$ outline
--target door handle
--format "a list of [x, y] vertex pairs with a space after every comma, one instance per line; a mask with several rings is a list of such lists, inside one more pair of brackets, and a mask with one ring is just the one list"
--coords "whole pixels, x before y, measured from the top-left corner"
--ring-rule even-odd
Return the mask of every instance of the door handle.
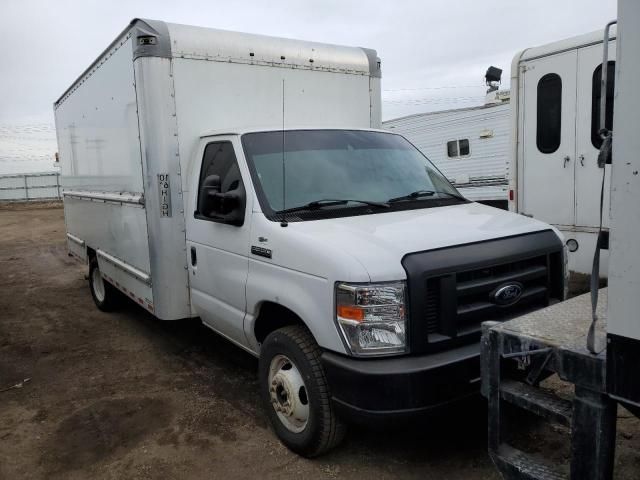
[[584, 166], [584, 162], [585, 158], [583, 154], [582, 153], [579, 157], [580, 163], [583, 168]]
[[568, 155], [564, 157], [563, 162], [563, 168], [566, 168], [567, 165], [570, 161], [570, 155], [569, 157]]
[[192, 246], [190, 250], [191, 264], [191, 265], [195, 267], [197, 264], [197, 256], [195, 247]]

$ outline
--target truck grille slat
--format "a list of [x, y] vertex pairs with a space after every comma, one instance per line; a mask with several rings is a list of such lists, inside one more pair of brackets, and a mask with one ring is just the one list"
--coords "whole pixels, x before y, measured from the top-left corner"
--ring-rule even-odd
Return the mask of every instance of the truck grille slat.
[[563, 299], [564, 291], [564, 274], [563, 243], [551, 229], [536, 232], [408, 254], [403, 258], [402, 263], [407, 273], [409, 305], [409, 341], [411, 354], [436, 352], [479, 341], [482, 321], [489, 320], [503, 321]]
[[[460, 316], [484, 312], [486, 313], [500, 310], [502, 307], [487, 301], [484, 302], [475, 302], [462, 305], [458, 304], [457, 315]], [[543, 286], [539, 287], [534, 287], [524, 291], [518, 303], [521, 304], [526, 301], [533, 299], [535, 297], [546, 296], [547, 288]], [[483, 320], [492, 320], [492, 318], [488, 317]], [[502, 316], [501, 314], [496, 316]]]
[[496, 287], [503, 283], [510, 281], [520, 281], [520, 282], [532, 280], [538, 278], [547, 276], [547, 265], [535, 265], [528, 268], [514, 272], [488, 278], [458, 282], [456, 289], [459, 296], [472, 294], [485, 291]]

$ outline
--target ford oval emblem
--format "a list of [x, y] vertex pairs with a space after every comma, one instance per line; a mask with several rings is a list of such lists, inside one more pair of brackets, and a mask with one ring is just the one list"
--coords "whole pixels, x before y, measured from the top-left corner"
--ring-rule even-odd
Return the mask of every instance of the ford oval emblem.
[[495, 303], [502, 306], [507, 306], [515, 304], [521, 297], [523, 292], [523, 285], [518, 282], [510, 282], [499, 286], [491, 295], [494, 302]]

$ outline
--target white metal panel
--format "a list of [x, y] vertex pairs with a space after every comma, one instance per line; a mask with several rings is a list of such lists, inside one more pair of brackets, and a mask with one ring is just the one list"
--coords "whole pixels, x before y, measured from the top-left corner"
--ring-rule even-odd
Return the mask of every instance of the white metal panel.
[[[151, 267], [155, 313], [158, 318], [169, 320], [184, 318], [191, 315], [187, 261], [182, 184], [182, 173], [178, 156], [178, 136], [170, 59], [154, 57], [141, 57], [135, 60], [135, 70], [140, 118], [140, 134], [142, 150], [146, 217], [149, 241], [149, 255]], [[184, 99], [188, 102], [198, 102], [198, 97]]]
[[128, 39], [122, 45], [117, 44], [104, 62], [89, 76], [82, 81], [71, 94], [57, 105], [55, 114], [63, 187], [96, 191], [143, 192], [136, 100], [132, 59], [132, 40]]
[[[597, 166], [597, 159], [599, 150], [594, 147], [591, 140], [592, 108], [593, 91], [592, 87], [594, 70], [602, 63], [603, 49], [602, 43], [578, 50], [577, 85], [577, 98], [578, 98], [576, 114], [576, 159], [574, 163], [575, 173], [575, 225], [585, 227], [595, 227], [599, 226], [600, 208], [600, 194], [603, 170]], [[604, 211], [609, 212], [609, 193], [611, 165], [606, 167]], [[615, 60], [615, 42], [611, 41], [609, 47], [609, 56], [610, 60]], [[605, 213], [603, 224], [608, 227], [609, 223], [609, 216]], [[600, 89], [599, 82], [595, 88]]]
[[[604, 30], [596, 31], [565, 39], [547, 44], [526, 49], [521, 55], [518, 55], [522, 61], [548, 56], [583, 47], [603, 42]], [[615, 38], [617, 28], [613, 26], [610, 32], [610, 38]]]
[[[127, 34], [122, 40], [114, 42], [110, 50], [56, 103], [55, 114], [62, 175], [61, 183], [65, 189], [80, 196], [64, 196], [66, 231], [85, 242], [87, 248], [102, 251], [145, 273], [150, 274], [150, 260], [146, 213], [143, 203], [115, 202], [109, 196], [116, 198], [142, 197], [144, 192], [135, 85], [132, 56], [132, 41]], [[153, 305], [152, 293], [139, 291], [139, 297]], [[113, 277], [125, 283], [128, 274], [118, 270]], [[77, 246], [69, 244], [73, 252], [83, 257]]]
[[607, 332], [640, 340], [640, 321], [638, 321], [640, 309], [640, 255], [639, 244], [640, 210], [638, 206], [640, 198], [640, 136], [638, 132], [638, 118], [640, 110], [640, 93], [638, 89], [638, 80], [640, 76], [640, 1], [619, 1], [619, 27], [621, 34], [618, 44], [616, 75], [616, 94], [614, 112], [613, 159], [611, 199], [611, 223], [609, 285], [609, 294], [607, 328]]
[[[407, 138], [429, 158], [449, 180], [453, 182], [468, 199], [475, 200], [506, 200], [509, 164], [508, 160], [509, 142], [509, 104], [453, 110], [414, 115], [383, 122], [384, 127]], [[470, 155], [461, 157], [449, 158], [447, 152], [447, 141], [468, 138], [470, 146]], [[487, 130], [492, 131], [489, 136], [482, 135]]]
[[352, 73], [369, 76], [370, 66], [368, 57], [362, 48], [342, 46], [229, 31], [200, 27], [167, 23], [171, 40], [172, 57], [177, 58], [191, 58], [225, 62], [231, 61], [287, 67], [293, 66], [318, 70], [327, 70]]
[[378, 77], [370, 77], [370, 128], [374, 128], [378, 129], [382, 128], [382, 118], [381, 85], [381, 79]]
[[98, 254], [98, 258], [99, 268], [103, 277], [105, 277], [112, 285], [141, 306], [151, 312], [155, 313], [154, 309], [152, 288], [150, 284], [133, 275], [129, 272], [119, 267], [115, 261], [109, 261], [108, 257]]
[[145, 272], [150, 272], [149, 255], [145, 214], [145, 210], [142, 206], [138, 206], [70, 197], [64, 197], [65, 218], [67, 232], [84, 241], [88, 247], [102, 250]]
[[[183, 171], [188, 171], [187, 162], [191, 161], [201, 134], [213, 130], [232, 130], [236, 127], [244, 129], [255, 127], [281, 128], [283, 121], [283, 103], [282, 92], [284, 79], [284, 126], [302, 126], [348, 128], [369, 128], [371, 122], [369, 80], [368, 76], [294, 69], [286, 69], [264, 66], [185, 59], [173, 59], [173, 69], [179, 137], [180, 159]], [[186, 192], [189, 188], [183, 181], [183, 188]]]
[[[575, 50], [566, 52], [525, 63], [524, 88], [521, 93], [524, 97], [523, 156], [521, 160], [523, 182], [519, 185], [522, 195], [520, 211], [555, 225], [574, 225], [574, 175], [575, 149], [576, 74], [577, 54]], [[537, 117], [538, 85], [541, 78], [550, 73], [559, 75], [562, 82], [561, 109], [561, 125], [560, 144], [557, 150], [551, 153], [543, 153], [538, 149], [536, 137], [537, 133]]]

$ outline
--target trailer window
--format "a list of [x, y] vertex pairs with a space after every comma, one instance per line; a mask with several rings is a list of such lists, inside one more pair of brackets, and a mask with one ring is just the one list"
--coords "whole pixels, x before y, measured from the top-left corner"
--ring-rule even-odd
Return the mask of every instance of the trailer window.
[[236, 189], [240, 184], [242, 180], [234, 150], [231, 142], [219, 142], [209, 143], [205, 148], [199, 182], [199, 191], [198, 196], [200, 195], [200, 191], [207, 176], [214, 175], [218, 175], [220, 179], [221, 193]]
[[456, 158], [462, 156], [468, 156], [470, 153], [470, 145], [468, 139], [461, 139], [447, 142], [447, 154], [449, 158]]
[[554, 152], [559, 148], [561, 141], [561, 123], [562, 81], [559, 75], [553, 73], [544, 75], [539, 81], [537, 88], [537, 120], [536, 139], [537, 147], [541, 153], [549, 154]]
[[[602, 144], [602, 139], [599, 133], [600, 127], [601, 86], [602, 72], [602, 63], [594, 71], [592, 79], [591, 139], [593, 146], [599, 150]], [[608, 61], [607, 78], [606, 106], [605, 121], [605, 129], [612, 130], [614, 100], [615, 65], [615, 61]]]
[[469, 140], [467, 139], [463, 139], [459, 140], [459, 155], [462, 156], [466, 156], [470, 154]]

